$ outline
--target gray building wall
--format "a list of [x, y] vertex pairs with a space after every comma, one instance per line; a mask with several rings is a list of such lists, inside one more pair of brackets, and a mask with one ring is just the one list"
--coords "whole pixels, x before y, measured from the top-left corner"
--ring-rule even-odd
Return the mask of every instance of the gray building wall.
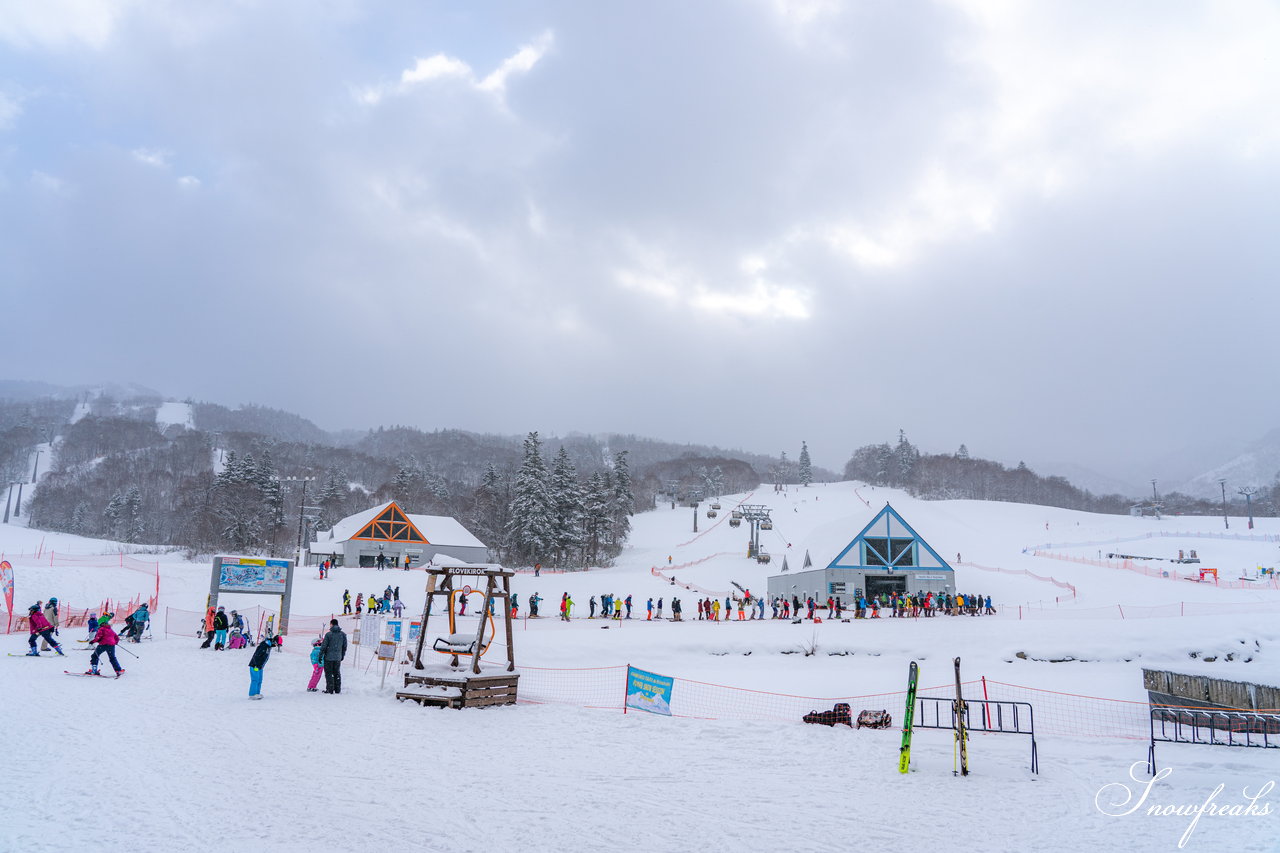
[[403, 555], [407, 552], [411, 557], [411, 566], [420, 566], [433, 559], [437, 565], [450, 559], [471, 563], [490, 563], [488, 549], [484, 547], [466, 546], [439, 546], [421, 543], [381, 542], [353, 539], [343, 543], [343, 566], [359, 566], [363, 556], [367, 565], [372, 565], [382, 545], [381, 551], [387, 558], [396, 560], [396, 565], [403, 565]]

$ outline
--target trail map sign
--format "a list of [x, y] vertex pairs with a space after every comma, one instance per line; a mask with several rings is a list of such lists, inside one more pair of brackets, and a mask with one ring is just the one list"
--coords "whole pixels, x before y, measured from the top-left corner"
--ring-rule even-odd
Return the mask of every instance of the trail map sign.
[[209, 607], [215, 611], [220, 593], [279, 595], [281, 600], [278, 632], [283, 635], [288, 633], [288, 621], [295, 564], [290, 560], [219, 555], [213, 558], [209, 599]]
[[252, 592], [278, 594], [286, 593], [292, 562], [287, 560], [265, 559], [234, 557], [219, 557], [215, 564], [219, 573], [218, 590], [226, 592]]

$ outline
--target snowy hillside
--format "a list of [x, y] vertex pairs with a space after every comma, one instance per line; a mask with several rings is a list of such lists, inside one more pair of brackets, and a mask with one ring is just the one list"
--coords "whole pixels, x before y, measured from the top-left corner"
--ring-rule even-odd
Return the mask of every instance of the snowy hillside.
[[[85, 651], [71, 651], [72, 661], [9, 658], [0, 709], [15, 743], [38, 745], [43, 774], [33, 779], [35, 796], [0, 825], [0, 849], [73, 850], [103, 837], [103, 814], [137, 846], [183, 850], [216, 840], [231, 848], [474, 851], [687, 849], [760, 850], [900, 849], [906, 826], [951, 827], [961, 815], [981, 828], [948, 841], [948, 850], [1171, 850], [1188, 829], [1190, 816], [1107, 815], [1120, 783], [1137, 792], [1146, 754], [1141, 666], [1280, 685], [1280, 592], [1256, 572], [1280, 562], [1280, 521], [1260, 518], [1255, 538], [1221, 538], [1221, 519], [1139, 519], [1008, 504], [916, 501], [896, 491], [842, 483], [722, 497], [725, 509], [745, 499], [770, 506], [776, 526], [762, 541], [775, 560], [767, 567], [745, 558], [746, 532], [702, 515], [693, 533], [693, 509], [662, 507], [634, 517], [632, 540], [614, 569], [515, 577], [523, 617], [531, 594], [542, 596], [544, 619], [520, 619], [513, 638], [525, 696], [538, 704], [449, 712], [399, 703], [368, 652], [348, 655], [341, 696], [306, 693], [308, 636], [295, 631], [265, 668], [265, 702], [247, 702], [247, 652], [201, 650], [193, 634], [208, 590], [209, 564], [168, 555], [119, 558], [115, 544], [0, 526], [0, 552], [14, 564], [18, 605], [55, 595], [72, 607], [151, 592], [156, 574], [138, 565], [157, 560], [161, 587], [156, 639], [125, 647], [123, 679], [66, 678], [61, 670], [84, 668]], [[702, 590], [721, 599], [736, 584], [759, 591], [783, 562], [798, 570], [806, 555], [825, 566], [887, 502], [956, 567], [959, 590], [992, 595], [998, 616], [789, 623], [781, 620], [699, 623], [692, 603]], [[969, 778], [954, 777], [950, 732], [917, 729], [910, 775], [896, 772], [906, 667], [918, 660], [922, 685], [949, 697], [958, 655], [968, 695], [1031, 697], [1038, 729], [1039, 775], [1029, 773], [1029, 739], [1011, 735], [974, 735]], [[1200, 804], [1222, 783], [1215, 803], [1234, 805], [1275, 777], [1275, 753], [1162, 744], [1157, 756], [1173, 773], [1151, 789], [1151, 804]], [[299, 571], [292, 611], [298, 619], [339, 611], [343, 589], [366, 594], [397, 584], [411, 613], [420, 613], [425, 598], [421, 573], [355, 568], [320, 581], [314, 569]], [[1276, 791], [1267, 816], [1205, 817], [1190, 834], [1184, 850], [1275, 850], [1280, 834]], [[620, 711], [626, 663], [677, 679], [671, 718]], [[831, 707], [836, 698], [893, 714], [894, 727], [881, 731], [803, 725], [800, 714]], [[1192, 548], [1220, 573], [1220, 586], [1185, 581], [1169, 558]], [[633, 595], [632, 621], [587, 620], [590, 598]], [[644, 621], [646, 601], [676, 595], [685, 601], [684, 622]], [[104, 786], [92, 772], [105, 755], [127, 764], [130, 784]], [[576, 603], [568, 624], [553, 617], [565, 591]], [[227, 607], [247, 608], [264, 600], [224, 595]], [[10, 654], [26, 651], [25, 635], [4, 641]], [[1106, 553], [1154, 558], [1125, 563]]]

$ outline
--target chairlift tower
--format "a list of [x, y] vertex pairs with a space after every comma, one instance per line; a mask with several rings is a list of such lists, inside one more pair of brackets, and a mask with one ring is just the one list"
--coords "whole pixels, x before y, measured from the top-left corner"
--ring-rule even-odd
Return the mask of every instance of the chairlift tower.
[[760, 553], [759, 533], [762, 523], [766, 523], [765, 529], [771, 529], [772, 525], [770, 517], [771, 509], [764, 505], [743, 504], [738, 508], [742, 513], [742, 519], [750, 524], [750, 534], [747, 558], [754, 558]]

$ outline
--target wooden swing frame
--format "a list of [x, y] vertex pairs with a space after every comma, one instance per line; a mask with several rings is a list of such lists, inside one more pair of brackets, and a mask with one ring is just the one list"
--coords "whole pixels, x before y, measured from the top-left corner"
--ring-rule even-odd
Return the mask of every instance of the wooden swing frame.
[[507, 660], [506, 671], [513, 672], [515, 668], [513, 633], [510, 600], [510, 581], [515, 572], [499, 569], [443, 566], [427, 568], [428, 578], [427, 593], [414, 660], [414, 669], [424, 670], [423, 654], [433, 602], [436, 596], [444, 596], [447, 603], [450, 636], [456, 633], [456, 615], [453, 611], [454, 595], [462, 593], [462, 589], [455, 586], [455, 578], [485, 578], [484, 600], [471, 652], [431, 650], [451, 655], [451, 666], [458, 667], [460, 657], [471, 657], [469, 670], [474, 674], [480, 674], [480, 661], [484, 652], [495, 639], [495, 630], [491, 626], [487, 643], [484, 638], [486, 621], [493, 625], [490, 609], [496, 598], [501, 600], [502, 619], [506, 634]]

